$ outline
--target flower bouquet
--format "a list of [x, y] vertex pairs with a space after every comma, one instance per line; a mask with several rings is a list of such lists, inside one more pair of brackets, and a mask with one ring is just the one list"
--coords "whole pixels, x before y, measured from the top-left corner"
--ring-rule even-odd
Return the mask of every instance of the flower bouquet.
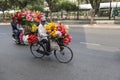
[[30, 28], [31, 32], [35, 32], [37, 29], [37, 23], [39, 23], [41, 19], [44, 14], [38, 11], [34, 11], [28, 10], [26, 11], [16, 12], [13, 16], [13, 17], [11, 18], [16, 19], [17, 23], [17, 24], [24, 25], [25, 25], [25, 26]]
[[24, 31], [22, 32], [24, 32], [23, 35], [24, 36], [28, 35], [28, 36], [27, 40], [26, 37], [24, 40], [24, 37], [19, 38], [22, 40], [20, 41], [27, 42], [30, 44], [33, 44], [37, 42], [37, 38], [36, 34], [33, 34], [37, 32], [38, 24], [39, 23], [41, 19], [44, 15], [42, 12], [37, 11], [25, 10], [27, 11], [15, 12], [17, 13], [13, 14], [12, 19], [15, 19], [17, 23], [17, 24], [21, 25]]
[[53, 22], [49, 23], [45, 26], [45, 27], [47, 31], [52, 38], [52, 40], [56, 40], [56, 39], [60, 41], [62, 43], [66, 45], [68, 45], [71, 41], [72, 38], [70, 34], [68, 34], [68, 30], [69, 28], [66, 24], [66, 26], [61, 23], [57, 24]]

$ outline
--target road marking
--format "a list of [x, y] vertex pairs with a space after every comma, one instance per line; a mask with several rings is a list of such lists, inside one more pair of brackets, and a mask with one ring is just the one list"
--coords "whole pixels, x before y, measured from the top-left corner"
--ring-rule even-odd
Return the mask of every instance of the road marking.
[[92, 45], [100, 46], [100, 44], [92, 43], [84, 42], [80, 42], [80, 44]]
[[120, 51], [120, 48], [111, 46], [108, 46], [100, 44], [94, 43], [84, 42], [80, 42], [80, 44], [82, 44], [86, 46], [88, 48], [98, 50], [106, 51], [113, 52]]

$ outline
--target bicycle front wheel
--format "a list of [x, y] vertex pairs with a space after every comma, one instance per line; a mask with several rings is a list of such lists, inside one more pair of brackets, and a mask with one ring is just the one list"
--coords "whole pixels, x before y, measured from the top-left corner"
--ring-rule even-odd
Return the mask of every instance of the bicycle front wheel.
[[73, 57], [73, 53], [71, 49], [72, 48], [68, 48], [70, 47], [63, 45], [65, 46], [60, 46], [61, 48], [61, 50], [55, 50], [54, 53], [55, 56], [58, 61], [62, 63], [67, 63], [71, 61]]
[[30, 46], [30, 50], [32, 54], [35, 58], [41, 58], [45, 56], [44, 53], [45, 49], [42, 45], [38, 44], [31, 44]]

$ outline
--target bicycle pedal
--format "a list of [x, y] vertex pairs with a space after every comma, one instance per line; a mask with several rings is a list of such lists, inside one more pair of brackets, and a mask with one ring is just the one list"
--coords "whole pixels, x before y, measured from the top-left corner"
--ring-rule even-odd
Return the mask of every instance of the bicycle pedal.
[[44, 51], [42, 51], [38, 49], [36, 50], [37, 52], [42, 54], [43, 53], [44, 55]]
[[47, 51], [43, 52], [46, 54], [44, 55], [48, 55], [47, 56], [51, 54], [51, 53]]

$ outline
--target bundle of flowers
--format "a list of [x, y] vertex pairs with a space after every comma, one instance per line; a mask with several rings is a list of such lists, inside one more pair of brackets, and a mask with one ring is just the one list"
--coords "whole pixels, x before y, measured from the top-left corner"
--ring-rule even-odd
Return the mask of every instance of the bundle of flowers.
[[62, 43], [67, 45], [71, 42], [71, 38], [72, 39], [70, 34], [68, 34], [68, 31], [69, 27], [64, 25], [61, 23], [57, 24], [53, 22], [49, 23], [45, 26], [45, 27], [47, 31], [54, 41], [54, 39], [56, 39], [60, 40]]
[[29, 44], [33, 44], [37, 43], [38, 39], [36, 35], [30, 34], [32, 35], [29, 35], [28, 39], [27, 39]]
[[31, 32], [35, 32], [37, 29], [37, 23], [39, 23], [42, 17], [43, 15], [44, 17], [44, 14], [38, 11], [34, 11], [28, 10], [26, 11], [16, 12], [13, 16], [13, 17], [11, 18], [16, 19], [17, 23], [17, 24], [29, 26], [31, 30]]

